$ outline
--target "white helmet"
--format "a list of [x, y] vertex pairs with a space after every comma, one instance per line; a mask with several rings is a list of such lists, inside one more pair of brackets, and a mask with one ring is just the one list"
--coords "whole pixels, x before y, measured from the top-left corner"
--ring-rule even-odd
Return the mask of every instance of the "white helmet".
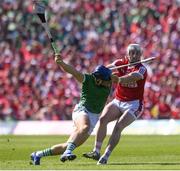
[[141, 57], [143, 52], [142, 49], [139, 44], [129, 44], [127, 48], [127, 56], [130, 63], [139, 61]]

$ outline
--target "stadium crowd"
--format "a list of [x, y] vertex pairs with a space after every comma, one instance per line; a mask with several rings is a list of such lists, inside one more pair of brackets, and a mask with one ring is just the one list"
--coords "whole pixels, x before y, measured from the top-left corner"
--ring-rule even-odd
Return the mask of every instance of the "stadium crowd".
[[[70, 0], [44, 0], [44, 3], [48, 4], [48, 11], [47, 18], [53, 35], [62, 53], [63, 58], [78, 69], [84, 72], [90, 72], [99, 64], [108, 64], [118, 58], [125, 56], [126, 48], [129, 43], [139, 43], [143, 48], [145, 57], [155, 56], [159, 59], [147, 65], [149, 75], [145, 89], [145, 108], [141, 119], [170, 119], [168, 118], [180, 119], [180, 58], [179, 54], [180, 44], [180, 0], [150, 0], [146, 1], [138, 0], [80, 0], [76, 1]], [[69, 75], [60, 70], [54, 61], [53, 54], [46, 34], [41, 25], [39, 20], [33, 13], [33, 1], [15, 0], [1, 0], [0, 3], [0, 120], [69, 120], [74, 106], [79, 101], [79, 86], [75, 80]], [[113, 91], [110, 98], [110, 100], [113, 96]]]

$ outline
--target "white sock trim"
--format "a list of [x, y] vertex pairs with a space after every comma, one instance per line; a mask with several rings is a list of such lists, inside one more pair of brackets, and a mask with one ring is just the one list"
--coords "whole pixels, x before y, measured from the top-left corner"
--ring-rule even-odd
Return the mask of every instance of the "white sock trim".
[[97, 151], [95, 152], [100, 153], [100, 149], [101, 149], [102, 142], [97, 142], [96, 141], [95, 146], [93, 150], [93, 151]]

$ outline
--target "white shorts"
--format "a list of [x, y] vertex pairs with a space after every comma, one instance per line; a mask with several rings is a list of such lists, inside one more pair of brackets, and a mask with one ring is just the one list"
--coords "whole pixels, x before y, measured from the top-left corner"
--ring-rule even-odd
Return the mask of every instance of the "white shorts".
[[[72, 118], [73, 122], [79, 117], [83, 116], [83, 115], [88, 117], [90, 122], [90, 128], [88, 132], [89, 136], [91, 134], [96, 124], [99, 119], [99, 114], [94, 113], [90, 112], [84, 107], [85, 108], [79, 108], [78, 110], [78, 105], [76, 105], [74, 109], [72, 114]], [[75, 128], [75, 123], [74, 126]]]
[[127, 112], [127, 111], [136, 119], [140, 117], [142, 113], [143, 107], [142, 103], [138, 100], [128, 101], [124, 102], [126, 101], [122, 101], [115, 99], [112, 101], [113, 104], [119, 108], [122, 113]]

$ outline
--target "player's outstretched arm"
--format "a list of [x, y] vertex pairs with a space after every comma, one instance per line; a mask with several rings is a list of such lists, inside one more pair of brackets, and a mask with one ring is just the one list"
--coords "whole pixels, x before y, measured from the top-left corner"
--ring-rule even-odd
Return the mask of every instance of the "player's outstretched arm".
[[127, 75], [125, 75], [121, 77], [120, 76], [118, 80], [119, 82], [120, 83], [127, 84], [133, 82], [135, 82], [144, 78], [143, 75], [138, 72], [133, 72]]
[[143, 79], [143, 75], [137, 72], [135, 72], [119, 77], [113, 74], [112, 73], [111, 79], [113, 83], [119, 83], [117, 82], [121, 83], [125, 84], [123, 83], [127, 84], [133, 82], [135, 82], [139, 80]]
[[77, 71], [75, 68], [70, 65], [65, 63], [62, 59], [60, 54], [55, 54], [55, 61], [64, 71], [69, 73], [73, 75], [73, 78], [74, 76], [77, 80], [78, 81], [81, 83], [83, 82], [84, 76], [81, 72]]
[[111, 78], [112, 82], [114, 83], [118, 83], [119, 81], [119, 77], [117, 75], [113, 74], [112, 73]]

